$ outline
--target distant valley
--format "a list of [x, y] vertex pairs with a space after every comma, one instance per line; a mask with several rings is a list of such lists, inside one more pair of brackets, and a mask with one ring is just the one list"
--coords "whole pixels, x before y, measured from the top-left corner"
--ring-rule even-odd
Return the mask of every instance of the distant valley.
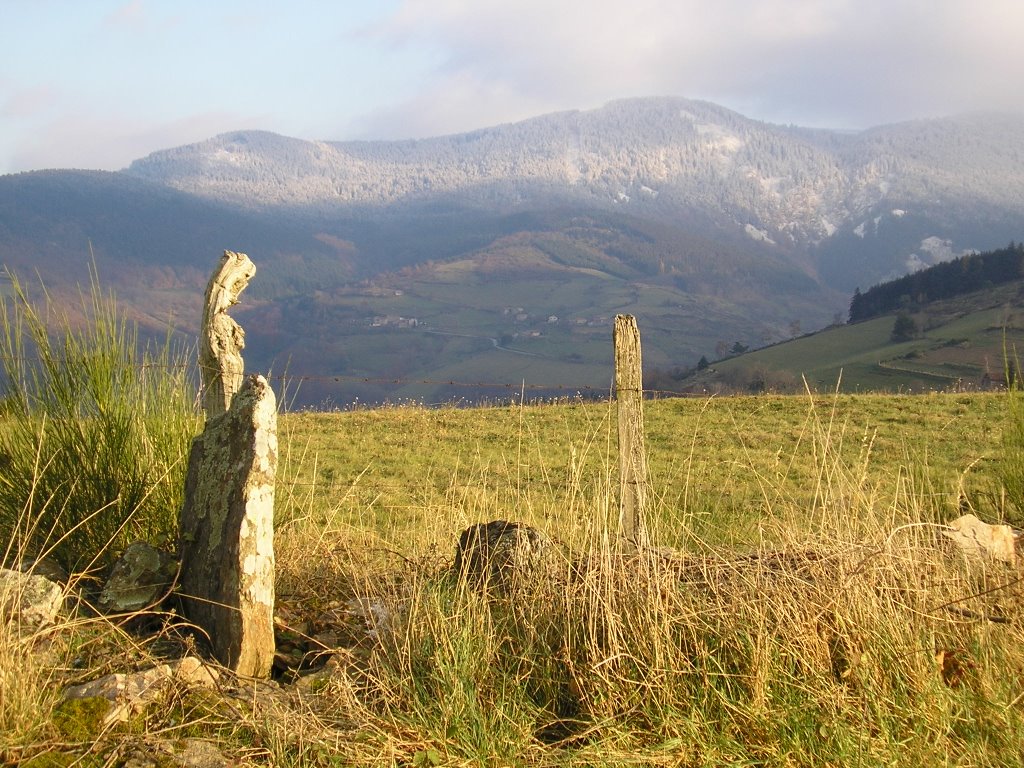
[[259, 270], [235, 315], [247, 330], [247, 365], [302, 377], [297, 403], [314, 405], [408, 397], [429, 400], [500, 396], [523, 383], [539, 393], [569, 393], [581, 387], [608, 391], [611, 319], [619, 311], [637, 315], [649, 367], [689, 366], [725, 345], [764, 346], [845, 319], [852, 291], [966, 252], [1003, 247], [1024, 232], [1024, 116], [974, 115], [900, 124], [851, 134], [763, 124], [709, 103], [672, 98], [622, 100], [593, 111], [560, 113], [461, 135], [400, 142], [311, 142], [245, 130], [143, 157], [122, 172], [42, 171], [0, 177], [0, 262], [26, 279], [38, 272], [53, 295], [67, 295], [88, 278], [90, 243], [100, 275], [144, 326], [158, 332], [170, 322], [186, 337], [195, 332], [204, 283], [223, 248], [249, 252]]

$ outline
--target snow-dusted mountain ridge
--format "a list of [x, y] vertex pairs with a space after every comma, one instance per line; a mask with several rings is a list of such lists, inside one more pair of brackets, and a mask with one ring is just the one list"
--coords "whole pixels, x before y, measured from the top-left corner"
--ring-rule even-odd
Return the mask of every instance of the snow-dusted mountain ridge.
[[[18, 274], [39, 274], [50, 291], [74, 297], [92, 262], [147, 327], [164, 329], [168, 316], [192, 331], [211, 266], [225, 248], [250, 253], [261, 272], [246, 296], [247, 362], [262, 370], [290, 361], [302, 375], [476, 382], [485, 368], [497, 383], [523, 381], [528, 363], [532, 381], [606, 386], [607, 320], [620, 312], [632, 314], [644, 325], [646, 363], [666, 369], [719, 355], [733, 344], [764, 345], [844, 319], [853, 291], [971, 250], [989, 251], [1024, 239], [1024, 116], [978, 114], [881, 126], [855, 133], [766, 124], [709, 103], [673, 98], [619, 100], [595, 110], [558, 113], [457, 135], [420, 140], [352, 142], [306, 141], [258, 131], [238, 131], [142, 158], [122, 172], [46, 171], [0, 176], [0, 263]], [[360, 384], [359, 398], [388, 396], [391, 386]], [[502, 352], [493, 342], [507, 336], [523, 346]], [[305, 389], [309, 398], [341, 397], [341, 392]]]
[[421, 140], [366, 142], [308, 142], [263, 132], [234, 132], [184, 147], [158, 152], [133, 163], [127, 172], [184, 190], [248, 206], [302, 206], [328, 214], [353, 205], [392, 205], [442, 199], [487, 206], [522, 206], [535, 197], [625, 208], [660, 217], [684, 206], [738, 226], [750, 236], [788, 247], [814, 245], [842, 231], [864, 233], [875, 217], [891, 211], [977, 208], [1013, 215], [1024, 214], [1024, 117], [1003, 115], [973, 115], [883, 126], [856, 133], [784, 127], [755, 121], [713, 104], [676, 98], [648, 98], [617, 101], [595, 110], [563, 112], [463, 134]]

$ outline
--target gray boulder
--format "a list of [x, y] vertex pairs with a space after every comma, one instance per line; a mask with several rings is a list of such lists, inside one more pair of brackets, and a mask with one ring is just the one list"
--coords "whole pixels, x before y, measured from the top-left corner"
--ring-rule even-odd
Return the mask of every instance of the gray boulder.
[[170, 554], [140, 541], [129, 545], [115, 564], [98, 598], [98, 606], [104, 613], [122, 613], [139, 611], [155, 605], [169, 592], [177, 570], [177, 563]]
[[456, 550], [454, 571], [462, 578], [501, 587], [507, 587], [514, 578], [532, 572], [551, 547], [550, 539], [540, 531], [523, 523], [500, 520], [470, 526], [461, 533]]

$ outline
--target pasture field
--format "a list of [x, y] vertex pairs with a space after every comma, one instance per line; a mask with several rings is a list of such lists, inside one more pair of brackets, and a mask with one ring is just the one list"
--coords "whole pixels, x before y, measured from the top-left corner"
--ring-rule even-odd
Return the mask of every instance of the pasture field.
[[[152, 664], [178, 635], [173, 616], [158, 615], [156, 636], [80, 619], [47, 635], [48, 657], [66, 660], [48, 668], [8, 623], [0, 632], [0, 757], [30, 766], [113, 765], [175, 739], [211, 740], [236, 764], [288, 766], [785, 766], [1014, 765], [1024, 756], [1024, 638], [1019, 567], [967, 556], [943, 544], [942, 525], [968, 510], [991, 522], [1019, 517], [1000, 480], [1004, 433], [1014, 411], [1006, 394], [768, 396], [646, 401], [653, 544], [671, 549], [638, 555], [617, 544], [616, 420], [612, 404], [567, 400], [544, 404], [430, 409], [414, 406], [281, 415], [276, 517], [278, 642], [292, 646], [336, 616], [330, 665], [280, 673], [278, 694], [252, 683], [250, 693], [226, 702], [208, 693], [176, 690], [160, 707], [112, 729], [68, 729], [59, 686], [122, 667]], [[537, 527], [554, 541], [550, 555], [502, 583], [481, 588], [451, 572], [458, 534], [469, 525], [496, 519], [521, 521]]]
[[[645, 403], [648, 455], [663, 546], [686, 546], [688, 542], [757, 546], [765, 518], [782, 502], [807, 513], [792, 524], [813, 530], [817, 505], [833, 502], [830, 481], [857, 482], [843, 492], [871, 493], [875, 507], [897, 504], [887, 493], [918, 493], [935, 520], [956, 515], [962, 491], [978, 504], [986, 504], [1006, 413], [1006, 397], [992, 394], [943, 394], [927, 396], [869, 395], [764, 396], [662, 399]], [[289, 413], [281, 421], [285, 486], [304, 490], [300, 502], [281, 511], [285, 518], [308, 513], [415, 546], [415, 537], [437, 526], [438, 510], [446, 510], [452, 540], [464, 526], [494, 518], [517, 519], [573, 539], [581, 529], [614, 524], [612, 518], [598, 519], [584, 508], [584, 520], [572, 518], [583, 502], [594, 504], [612, 492], [617, 460], [614, 406], [568, 399], [553, 405], [429, 409], [411, 406], [328, 413]], [[841, 461], [851, 474], [849, 478], [818, 477], [821, 461]]]

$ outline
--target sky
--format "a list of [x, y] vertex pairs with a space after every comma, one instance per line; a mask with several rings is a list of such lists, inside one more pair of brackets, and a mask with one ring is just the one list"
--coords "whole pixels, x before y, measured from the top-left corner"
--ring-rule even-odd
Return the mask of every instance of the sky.
[[556, 111], [596, 108], [614, 99], [641, 96], [679, 96], [712, 101], [756, 119], [777, 123], [853, 130], [906, 120], [976, 111], [1024, 112], [1024, 0], [288, 0], [0, 0], [0, 174], [49, 168], [120, 169], [151, 152], [242, 129], [261, 129], [310, 140], [417, 138], [463, 132]]

